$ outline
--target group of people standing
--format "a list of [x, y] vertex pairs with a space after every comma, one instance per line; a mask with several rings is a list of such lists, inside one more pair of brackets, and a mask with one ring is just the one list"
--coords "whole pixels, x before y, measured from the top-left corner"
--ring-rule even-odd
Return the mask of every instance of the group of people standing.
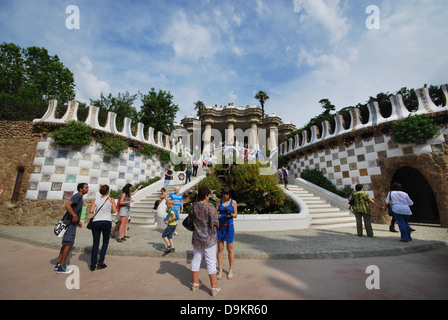
[[[216, 296], [221, 290], [217, 283], [223, 276], [223, 259], [225, 242], [227, 247], [229, 262], [229, 270], [227, 274], [227, 279], [233, 279], [234, 256], [233, 245], [235, 232], [233, 219], [237, 218], [237, 202], [231, 198], [231, 188], [225, 187], [222, 192], [222, 199], [214, 206], [209, 201], [211, 191], [206, 187], [200, 187], [198, 191], [198, 200], [192, 208], [195, 216], [192, 240], [194, 251], [191, 267], [193, 282], [191, 291], [195, 291], [202, 285], [199, 281], [199, 271], [202, 259], [205, 259], [210, 280], [212, 296]], [[119, 211], [116, 201], [109, 196], [110, 188], [106, 185], [100, 186], [99, 195], [93, 202], [90, 208], [90, 214], [94, 214], [91, 225], [93, 241], [89, 270], [93, 271], [97, 269], [103, 269], [107, 267], [104, 262], [110, 238], [115, 236], [116, 229], [119, 228], [119, 236], [117, 241], [122, 242], [129, 238], [127, 232], [130, 213], [130, 204], [133, 203], [132, 197], [142, 186], [131, 192], [132, 185], [128, 184], [123, 188], [119, 201]], [[78, 184], [77, 192], [65, 206], [66, 212], [64, 219], [67, 223], [68, 227], [62, 239], [62, 246], [54, 270], [58, 273], [67, 274], [72, 272], [66, 265], [66, 259], [74, 243], [77, 227], [83, 227], [80, 220], [83, 204], [83, 196], [88, 193], [89, 188], [87, 183]], [[166, 200], [168, 212], [165, 222], [167, 226], [162, 235], [167, 247], [164, 254], [175, 252], [174, 243], [172, 239], [173, 235], [176, 231], [179, 214], [183, 212], [183, 200], [178, 187], [173, 194], [168, 195], [162, 191], [161, 200]], [[119, 212], [120, 220], [112, 231], [112, 215]], [[101, 234], [103, 238], [101, 249], [99, 249]]]
[[413, 203], [408, 194], [402, 191], [402, 187], [400, 183], [395, 182], [391, 186], [385, 202], [382, 206], [378, 204], [363, 190], [363, 186], [359, 184], [355, 186], [355, 192], [349, 197], [349, 201], [352, 201], [351, 206], [356, 218], [357, 232], [358, 236], [363, 236], [363, 228], [362, 224], [363, 220], [366, 231], [368, 237], [373, 237], [373, 231], [371, 221], [371, 204], [382, 210], [386, 211], [390, 206], [389, 213], [392, 217], [392, 221], [390, 227], [390, 232], [396, 232], [394, 226], [396, 220], [401, 234], [400, 242], [408, 242], [412, 240], [411, 233], [413, 230], [409, 224], [409, 219], [412, 214], [410, 207]]

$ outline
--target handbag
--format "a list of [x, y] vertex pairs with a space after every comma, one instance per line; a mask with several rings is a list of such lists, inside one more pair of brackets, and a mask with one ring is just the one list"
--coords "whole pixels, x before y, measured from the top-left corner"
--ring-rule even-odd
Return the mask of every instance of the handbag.
[[192, 207], [189, 214], [187, 216], [182, 222], [182, 224], [186, 229], [190, 231], [194, 231], [194, 224], [195, 216], [194, 212], [193, 207]]
[[100, 208], [97, 210], [96, 211], [94, 215], [89, 221], [86, 227], [87, 229], [91, 230], [92, 226], [93, 220], [98, 212], [99, 212], [106, 202], [107, 202], [109, 198], [108, 196]]
[[394, 213], [392, 208], [391, 197], [391, 192], [389, 192], [389, 203], [387, 205], [388, 211], [388, 215], [394, 217]]
[[68, 227], [68, 223], [67, 223], [62, 220], [60, 220], [55, 224], [54, 229], [54, 234], [60, 238], [62, 238], [64, 235]]

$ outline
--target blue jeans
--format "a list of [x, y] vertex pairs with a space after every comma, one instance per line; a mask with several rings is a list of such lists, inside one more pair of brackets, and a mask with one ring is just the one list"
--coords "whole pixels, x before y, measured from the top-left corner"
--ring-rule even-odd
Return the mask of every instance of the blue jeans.
[[171, 180], [167, 179], [164, 181], [164, 183], [163, 188], [167, 188]]
[[410, 216], [408, 215], [403, 215], [395, 213], [394, 215], [400, 230], [401, 236], [401, 240], [405, 241], [409, 241], [412, 240], [411, 236], [410, 227], [408, 223], [409, 221]]
[[[92, 223], [92, 229], [91, 229], [93, 237], [93, 242], [91, 256], [91, 266], [96, 267], [97, 263], [100, 265], [104, 263], [104, 261], [108, 246], [111, 233], [112, 223], [111, 221], [96, 221]], [[99, 245], [101, 233], [103, 234], [103, 242], [100, 253], [100, 257], [98, 261], [98, 255]]]

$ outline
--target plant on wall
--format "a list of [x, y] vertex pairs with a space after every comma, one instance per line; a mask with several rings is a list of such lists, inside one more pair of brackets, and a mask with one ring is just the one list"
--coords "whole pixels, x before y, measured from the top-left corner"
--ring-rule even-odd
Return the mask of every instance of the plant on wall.
[[72, 120], [68, 122], [66, 126], [61, 127], [55, 130], [51, 134], [52, 137], [59, 145], [64, 146], [72, 145], [75, 146], [80, 146], [88, 144], [92, 141], [92, 131], [90, 127], [86, 124], [82, 122]]
[[419, 144], [440, 134], [438, 128], [434, 125], [433, 121], [429, 116], [424, 114], [420, 115], [412, 115], [402, 120], [393, 123], [392, 128], [393, 133], [392, 136], [392, 140], [397, 143], [402, 144]]
[[114, 154], [125, 150], [129, 147], [128, 146], [125, 139], [122, 138], [117, 136], [113, 136], [103, 135], [104, 136], [97, 135], [95, 139], [101, 146], [102, 150], [106, 153], [110, 154]]

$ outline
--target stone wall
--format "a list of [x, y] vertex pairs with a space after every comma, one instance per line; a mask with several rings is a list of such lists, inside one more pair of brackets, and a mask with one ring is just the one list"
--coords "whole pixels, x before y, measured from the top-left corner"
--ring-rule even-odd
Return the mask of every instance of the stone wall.
[[[387, 119], [382, 116], [377, 103], [373, 102], [368, 104], [369, 115], [366, 123], [361, 121], [360, 112], [356, 109], [351, 111], [351, 123], [347, 129], [341, 116], [335, 117], [336, 128], [332, 131], [327, 120], [322, 125], [322, 132], [315, 126], [311, 127], [311, 135], [308, 139], [308, 132], [304, 131], [302, 136], [297, 135], [280, 146], [280, 154], [284, 155], [289, 161], [291, 176], [297, 178], [304, 169], [318, 169], [339, 188], [348, 187], [353, 189], [356, 184], [362, 184], [366, 192], [379, 203], [384, 203], [387, 193], [396, 173], [404, 168], [410, 168], [422, 176], [422, 182], [429, 184], [429, 194], [434, 196], [437, 209], [442, 227], [448, 227], [448, 131], [447, 127], [448, 111], [448, 106], [435, 106], [431, 100], [427, 87], [417, 90], [419, 105], [417, 110], [410, 112], [403, 103], [401, 95], [391, 96], [392, 108], [392, 113]], [[412, 144], [402, 145], [394, 143], [390, 136], [389, 131], [393, 122], [407, 117], [411, 114], [426, 114], [435, 119], [440, 128], [440, 135], [421, 144]], [[386, 223], [391, 219], [382, 211], [374, 209], [374, 221]], [[442, 89], [448, 101], [448, 85], [442, 85]], [[424, 199], [424, 203], [431, 204], [428, 200]], [[426, 210], [421, 205], [419, 210]], [[422, 196], [417, 193], [417, 198]]]
[[[58, 145], [48, 136], [47, 132], [51, 124], [41, 123], [0, 121], [0, 147], [2, 151], [0, 158], [0, 189], [4, 190], [0, 197], [0, 225], [52, 225], [66, 213], [64, 206], [73, 194], [77, 192], [76, 188], [78, 183], [85, 182], [89, 184], [89, 193], [84, 198], [84, 205], [88, 208], [96, 195], [100, 184], [108, 184], [112, 190], [119, 190], [127, 183], [135, 184], [139, 182], [148, 180], [156, 176], [162, 176], [164, 172], [164, 164], [154, 156], [146, 156], [129, 149], [117, 155], [105, 155], [98, 144], [94, 141], [89, 145], [80, 148], [62, 147]], [[23, 169], [23, 176], [16, 202], [12, 200], [19, 169]]]

